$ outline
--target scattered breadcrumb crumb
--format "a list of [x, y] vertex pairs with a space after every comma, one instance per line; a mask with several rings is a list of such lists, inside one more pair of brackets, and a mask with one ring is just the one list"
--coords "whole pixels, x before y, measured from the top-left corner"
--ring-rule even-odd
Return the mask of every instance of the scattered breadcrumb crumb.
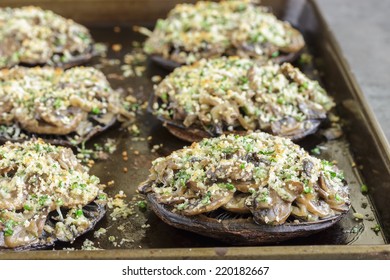
[[357, 220], [363, 220], [364, 219], [364, 215], [360, 213], [353, 213], [354, 218]]
[[112, 50], [116, 52], [120, 52], [122, 48], [122, 45], [120, 44], [113, 44], [112, 46]]
[[107, 233], [107, 230], [104, 228], [100, 228], [100, 229], [94, 232], [94, 236], [95, 238], [99, 238]]
[[108, 186], [112, 186], [116, 183], [114, 182], [116, 181], [112, 180], [108, 182], [107, 185]]
[[160, 145], [156, 144], [158, 145], [154, 145], [151, 150], [152, 153], [156, 152], [161, 148], [163, 147], [163, 144], [158, 144]]
[[152, 76], [151, 81], [155, 83], [157, 83], [161, 81], [162, 79], [162, 77], [158, 75], [154, 75], [156, 76]]
[[103, 250], [100, 248], [98, 248], [94, 246], [94, 242], [88, 239], [86, 239], [83, 243], [82, 248], [81, 246], [81, 250]]

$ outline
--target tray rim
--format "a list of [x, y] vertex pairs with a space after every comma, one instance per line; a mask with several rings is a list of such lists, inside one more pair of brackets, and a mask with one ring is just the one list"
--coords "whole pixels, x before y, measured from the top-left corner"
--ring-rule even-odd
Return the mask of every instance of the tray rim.
[[390, 259], [390, 245], [361, 245], [357, 246], [333, 245], [307, 245], [303, 246], [283, 246], [277, 247], [273, 246], [241, 247], [217, 247], [172, 249], [168, 248], [160, 249], [127, 249], [123, 250], [117, 249], [90, 251], [36, 251], [0, 253], [0, 260], [105, 260], [117, 260], [132, 259], [137, 260], [141, 259], [156, 260], [161, 260], [166, 259], [168, 260], [177, 259], [187, 260], [206, 259], [303, 259], [323, 260], [330, 259]]
[[[237, 247], [220, 247], [186, 248], [140, 249], [116, 249], [89, 251], [69, 251], [65, 250], [51, 251], [24, 251], [20, 252], [8, 251], [0, 251], [0, 260], [69, 260], [92, 259], [100, 260], [121, 259], [325, 259], [390, 259], [390, 244], [382, 245], [311, 245], [289, 246], [259, 246]], [[373, 138], [377, 147], [380, 152], [382, 160], [387, 170], [390, 170], [390, 145], [375, 115], [350, 68], [346, 59], [342, 54], [342, 50], [333, 33], [329, 28], [316, 0], [303, 0], [311, 5], [320, 22], [326, 27], [325, 31], [329, 40], [329, 46], [334, 49], [334, 53], [337, 58], [336, 62], [341, 71], [342, 76], [352, 91], [354, 98], [363, 107], [362, 113], [368, 125], [368, 129]], [[385, 237], [386, 242], [390, 242]]]

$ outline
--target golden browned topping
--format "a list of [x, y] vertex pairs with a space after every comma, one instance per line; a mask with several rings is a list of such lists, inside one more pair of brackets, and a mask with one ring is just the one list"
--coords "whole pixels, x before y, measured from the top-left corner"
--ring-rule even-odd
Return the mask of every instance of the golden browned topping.
[[47, 67], [26, 68], [16, 67], [9, 70], [0, 70], [0, 102], [2, 106], [0, 113], [1, 134], [5, 136], [9, 127], [17, 126], [28, 132], [40, 134], [63, 135], [68, 135], [76, 140], [85, 139], [96, 130], [109, 125], [121, 118], [133, 119], [134, 114], [128, 111], [130, 107], [130, 102], [124, 100], [119, 92], [113, 90], [102, 72], [90, 67], [76, 67], [65, 71]]
[[158, 98], [153, 105], [154, 112], [163, 119], [178, 122], [187, 128], [198, 128], [206, 130], [213, 136], [220, 134], [224, 131], [243, 130], [254, 130], [259, 129], [271, 132], [276, 135], [288, 136], [292, 138], [298, 138], [317, 126], [322, 119], [326, 118], [327, 113], [334, 105], [333, 100], [317, 82], [308, 78], [298, 69], [286, 62], [282, 65], [272, 64], [260, 65], [250, 60], [236, 57], [222, 57], [208, 60], [202, 60], [190, 66], [182, 66], [166, 77], [155, 89], [155, 93]]
[[166, 19], [159, 19], [153, 32], [143, 32], [150, 36], [145, 44], [144, 49], [146, 53], [159, 55], [182, 64], [190, 64], [202, 58], [220, 56], [226, 54], [257, 58], [275, 58], [283, 52], [288, 53], [297, 52], [305, 45], [301, 34], [288, 23], [279, 20], [272, 14], [266, 11], [265, 7], [261, 7], [248, 0], [240, 1], [222, 1], [218, 2], [204, 1], [199, 1], [195, 4], [179, 4], [171, 11]]
[[259, 132], [250, 134], [246, 136], [230, 135], [217, 138], [207, 139], [183, 149], [179, 150], [164, 158], [159, 158], [154, 161], [147, 184], [159, 203], [170, 205], [174, 211], [184, 215], [195, 215], [211, 211], [222, 207], [228, 211], [240, 213], [251, 212], [256, 222], [264, 224], [283, 224], [289, 217], [303, 221], [312, 221], [337, 215], [348, 210], [350, 204], [348, 187], [344, 179], [343, 172], [330, 162], [312, 157], [300, 147], [287, 139]]
[[25, 247], [43, 242], [50, 243], [50, 239], [65, 241], [72, 241], [79, 235], [90, 229], [95, 221], [86, 215], [84, 207], [94, 201], [99, 199], [103, 203], [107, 196], [102, 190], [104, 186], [99, 184], [99, 178], [89, 175], [87, 169], [80, 164], [71, 149], [47, 144], [41, 140], [32, 140], [21, 144], [8, 142], [0, 148], [0, 247], [11, 248]]

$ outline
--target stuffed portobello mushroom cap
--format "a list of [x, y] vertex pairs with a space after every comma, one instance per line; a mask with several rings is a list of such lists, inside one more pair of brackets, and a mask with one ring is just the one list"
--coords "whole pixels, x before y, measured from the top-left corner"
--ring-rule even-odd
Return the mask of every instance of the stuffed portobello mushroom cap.
[[[169, 224], [205, 235], [224, 237], [231, 235], [241, 238], [242, 243], [250, 242], [259, 243], [285, 240], [299, 235], [306, 235], [330, 226], [339, 220], [350, 208], [349, 189], [342, 171], [329, 161], [314, 158], [296, 144], [287, 139], [260, 132], [255, 132], [244, 136], [236, 135], [224, 135], [217, 138], [205, 139], [186, 148], [174, 152], [169, 156], [156, 159], [153, 163], [148, 180], [139, 187], [140, 191], [146, 193], [156, 214]], [[231, 219], [227, 222], [220, 217], [246, 217], [237, 220]], [[269, 232], [272, 236], [264, 237], [263, 231]]]
[[66, 68], [81, 64], [91, 59], [95, 52], [94, 47], [94, 42], [87, 28], [69, 19], [64, 18], [50, 11], [32, 6], [17, 8], [0, 8], [0, 68], [8, 68], [17, 65], [27, 65], [31, 66], [40, 65], [45, 65], [58, 66]]
[[118, 120], [127, 120], [131, 121], [135, 114], [129, 111], [130, 102], [126, 101], [122, 94], [112, 89], [103, 73], [91, 67], [77, 67], [67, 70], [44, 67], [27, 68], [19, 67], [0, 70], [0, 101], [1, 105], [0, 126], [0, 136], [2, 141], [22, 141], [36, 135], [56, 144], [76, 145], [88, 139], [111, 126]]
[[71, 149], [48, 144], [39, 139], [18, 143], [8, 142], [0, 148], [0, 250], [4, 249], [21, 250], [42, 248], [53, 245], [55, 241], [73, 242], [79, 236], [92, 229], [105, 213], [106, 195], [103, 191], [104, 185], [99, 185], [99, 178], [88, 174], [88, 169], [80, 164]]
[[183, 64], [190, 64], [204, 58], [218, 57], [224, 55], [235, 55], [262, 61], [273, 60], [278, 63], [293, 60], [298, 52], [304, 47], [304, 40], [300, 32], [292, 27], [288, 22], [280, 21], [265, 8], [248, 1], [222, 1], [217, 3], [209, 1], [199, 1], [195, 4], [180, 4], [170, 11], [167, 18], [158, 20], [153, 32], [143, 29], [139, 30], [149, 36], [145, 43], [144, 50], [158, 62], [168, 68], [173, 68]]
[[262, 130], [276, 135], [298, 140], [317, 131], [322, 121], [327, 118], [327, 114], [335, 105], [333, 100], [317, 82], [308, 78], [298, 69], [287, 63], [281, 65], [270, 63], [262, 65], [247, 59], [235, 57], [223, 57], [207, 60], [202, 60], [190, 66], [182, 66], [171, 73], [155, 88], [151, 108], [152, 112], [160, 118], [171, 132], [178, 137], [189, 142], [198, 141], [206, 137], [213, 137], [226, 133], [244, 133], [251, 130]]

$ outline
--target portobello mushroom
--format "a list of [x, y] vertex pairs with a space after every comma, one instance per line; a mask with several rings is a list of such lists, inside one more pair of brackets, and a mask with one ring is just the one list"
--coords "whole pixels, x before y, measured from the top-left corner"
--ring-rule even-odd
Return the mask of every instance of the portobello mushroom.
[[8, 68], [17, 65], [27, 65], [31, 66], [40, 65], [46, 65], [57, 66], [67, 68], [87, 62], [95, 55], [94, 42], [87, 28], [69, 19], [64, 18], [48, 10], [44, 10], [38, 7], [29, 6], [18, 8], [0, 8], [0, 39], [2, 43], [0, 45], [0, 68]]
[[158, 63], [168, 69], [172, 69], [183, 64], [191, 64], [203, 58], [207, 58], [236, 55], [245, 58], [249, 58], [261, 61], [266, 61], [270, 59], [277, 63], [294, 60], [305, 44], [304, 40], [300, 32], [291, 26], [288, 22], [280, 21], [264, 7], [259, 6], [249, 0], [223, 1], [218, 2], [204, 1], [199, 1], [195, 4], [180, 4], [170, 11], [167, 18], [158, 20], [153, 31], [143, 28], [139, 28], [140, 32], [148, 36], [144, 46], [144, 51], [151, 56]]
[[51, 143], [66, 145], [76, 145], [89, 139], [96, 134], [103, 131], [114, 124], [118, 120], [134, 120], [134, 113], [127, 110], [131, 104], [118, 92], [113, 90], [102, 72], [90, 67], [77, 67], [67, 70], [44, 67], [26, 68], [20, 67], [0, 70], [0, 102], [1, 106], [0, 127], [0, 141], [22, 141], [37, 135]]
[[66, 148], [45, 143], [41, 138], [21, 143], [14, 143], [8, 142], [0, 148], [0, 250], [10, 249], [19, 250], [35, 249], [53, 245], [55, 241], [73, 242], [79, 236], [92, 229], [95, 225], [105, 214], [106, 195], [103, 191], [104, 185], [99, 184], [99, 178], [88, 174], [88, 169], [80, 164], [70, 148]]
[[156, 86], [150, 103], [152, 112], [162, 121], [172, 134], [188, 142], [199, 141], [206, 137], [213, 137], [226, 133], [244, 134], [248, 131], [260, 130], [297, 140], [317, 131], [322, 121], [327, 118], [327, 114], [335, 104], [318, 82], [308, 78], [298, 69], [287, 63], [281, 65], [270, 63], [263, 65], [258, 64], [250, 60], [237, 57], [223, 57], [206, 60], [202, 60], [190, 66], [183, 66], [176, 69], [163, 80], [160, 84]]
[[169, 156], [156, 159], [153, 163], [148, 179], [139, 186], [139, 190], [147, 195], [152, 209], [163, 221], [175, 227], [195, 232], [207, 236], [218, 238], [228, 242], [242, 244], [258, 244], [281, 241], [295, 237], [308, 235], [331, 226], [347, 213], [350, 207], [349, 188], [342, 172], [331, 162], [313, 157], [289, 139], [275, 136], [261, 132], [254, 132], [246, 135], [223, 135], [217, 138], [205, 139], [190, 146], [174, 152]]

